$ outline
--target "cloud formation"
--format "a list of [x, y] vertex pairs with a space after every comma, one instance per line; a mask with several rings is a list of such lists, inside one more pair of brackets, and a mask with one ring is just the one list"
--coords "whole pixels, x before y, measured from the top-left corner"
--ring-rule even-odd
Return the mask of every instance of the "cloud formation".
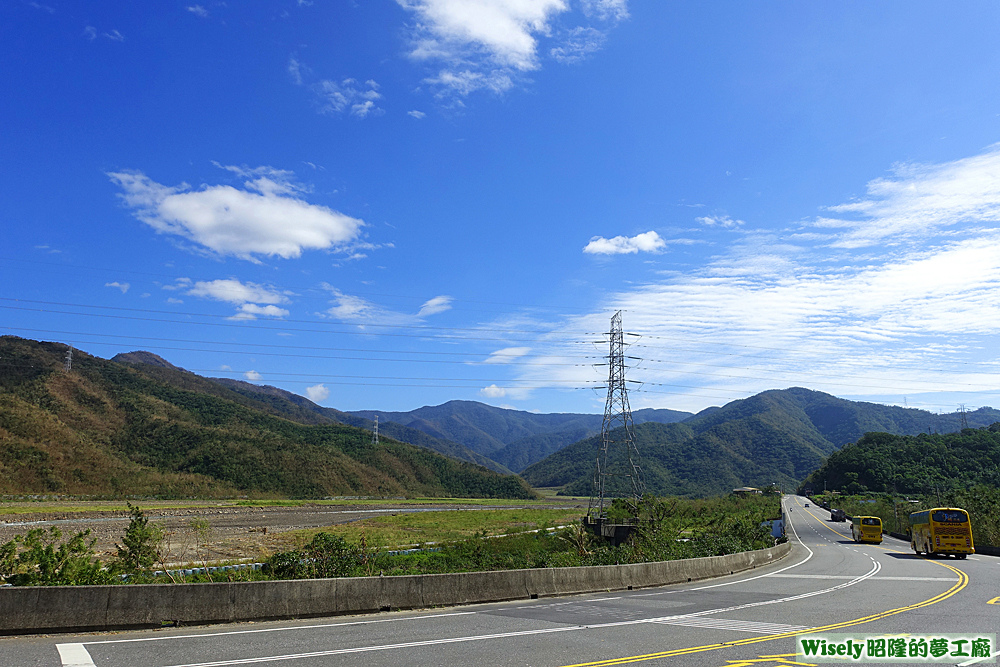
[[705, 226], [710, 227], [717, 227], [727, 229], [737, 229], [745, 224], [744, 220], [734, 219], [727, 215], [714, 215], [712, 216], [705, 216], [696, 218], [696, 221]]
[[443, 295], [432, 298], [424, 303], [417, 314], [417, 318], [421, 318], [447, 311], [451, 309], [452, 297]]
[[[539, 39], [557, 40], [557, 45], [548, 51], [554, 59], [566, 63], [578, 62], [603, 44], [604, 31], [591, 25], [556, 28], [558, 18], [570, 14], [571, 6], [569, 0], [396, 0], [416, 18], [411, 31], [410, 57], [417, 61], [439, 65], [438, 73], [424, 80], [443, 95], [466, 96], [479, 89], [500, 93], [509, 90], [517, 78], [540, 67]], [[581, 6], [585, 18], [606, 27], [628, 17], [626, 0], [584, 0]]]
[[[323, 80], [314, 85], [313, 89], [321, 100], [321, 113], [332, 115], [343, 113], [348, 113], [359, 118], [364, 118], [370, 115], [378, 115], [384, 112], [375, 103], [383, 97], [378, 91], [379, 85], [373, 80], [367, 80], [362, 84], [351, 78], [347, 78], [339, 82], [331, 80]], [[293, 59], [289, 64], [289, 72], [301, 82], [301, 69]], [[296, 66], [293, 72], [291, 63], [295, 62]]]
[[250, 282], [244, 283], [235, 278], [193, 282], [186, 278], [180, 278], [175, 285], [164, 287], [168, 289], [182, 289], [189, 295], [237, 305], [237, 312], [229, 319], [242, 320], [252, 320], [260, 316], [280, 318], [290, 315], [288, 310], [281, 308], [276, 304], [287, 304], [290, 300], [287, 292], [279, 292], [269, 287]]
[[[1000, 222], [1000, 143], [979, 155], [937, 165], [902, 163], [893, 168], [891, 177], [874, 179], [867, 184], [867, 197], [827, 208], [834, 214], [847, 214], [841, 217], [822, 217], [815, 221], [815, 226], [827, 230], [843, 229], [832, 242], [834, 246], [844, 248], [860, 248], [891, 240], [904, 241], [919, 241], [949, 230], [965, 233]], [[959, 225], [969, 225], [968, 229], [960, 229]]]
[[119, 289], [124, 295], [129, 290], [130, 284], [126, 282], [124, 283], [116, 281], [112, 282], [105, 283], [104, 287], [113, 287]]
[[319, 403], [327, 399], [330, 394], [330, 390], [322, 384], [306, 387], [306, 394], [309, 399], [315, 403]]
[[204, 185], [198, 190], [186, 184], [171, 187], [155, 182], [140, 171], [108, 172], [109, 178], [125, 192], [119, 195], [136, 217], [160, 233], [178, 236], [220, 255], [230, 255], [253, 261], [256, 255], [296, 258], [309, 249], [340, 250], [359, 237], [364, 222], [324, 206], [308, 203], [303, 197], [305, 189], [295, 183], [291, 172], [265, 167], [255, 168], [223, 167], [245, 179], [242, 189], [227, 185]]
[[505, 397], [507, 393], [505, 389], [494, 384], [492, 384], [484, 388], [480, 389], [480, 394], [488, 398], [500, 398]]
[[249, 381], [258, 381], [262, 380], [262, 375], [254, 370], [250, 370], [244, 373], [244, 378]]
[[531, 351], [531, 347], [508, 347], [492, 352], [484, 363], [491, 364], [505, 364], [516, 360], [526, 355]]
[[667, 244], [654, 230], [631, 237], [619, 236], [609, 239], [602, 237], [593, 237], [588, 244], [584, 247], [583, 252], [590, 254], [635, 254], [639, 252], [660, 252], [666, 248]]
[[322, 287], [332, 295], [331, 306], [322, 315], [361, 326], [378, 324], [403, 326], [418, 324], [428, 317], [451, 309], [452, 297], [444, 295], [437, 296], [427, 300], [415, 314], [404, 313], [387, 309], [361, 297], [347, 294], [329, 284], [323, 284]]

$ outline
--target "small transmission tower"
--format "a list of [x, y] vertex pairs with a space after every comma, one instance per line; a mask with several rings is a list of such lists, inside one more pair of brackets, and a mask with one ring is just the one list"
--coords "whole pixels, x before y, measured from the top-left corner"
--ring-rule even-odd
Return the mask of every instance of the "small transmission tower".
[[379, 443], [379, 432], [378, 415], [375, 415], [373, 433], [372, 440], [372, 444], [377, 447]]
[[64, 371], [68, 373], [72, 370], [73, 347], [68, 347], [65, 357], [64, 362]]
[[965, 429], [968, 428], [968, 423], [966, 413], [966, 409], [964, 404], [960, 404], [961, 424], [961, 429]]
[[634, 425], [627, 393], [625, 373], [624, 339], [621, 311], [617, 311], [611, 320], [608, 387], [605, 412], [602, 424], [601, 448], [598, 453], [594, 474], [593, 488], [588, 510], [588, 518], [592, 521], [606, 518], [607, 508], [614, 498], [630, 497], [635, 510], [645, 490], [643, 477], [639, 462], [639, 453], [635, 442]]

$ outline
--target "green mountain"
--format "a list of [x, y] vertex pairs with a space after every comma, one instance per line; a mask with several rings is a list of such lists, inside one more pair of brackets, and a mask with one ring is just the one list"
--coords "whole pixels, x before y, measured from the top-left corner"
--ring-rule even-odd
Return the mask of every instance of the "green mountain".
[[[889, 431], [901, 434], [959, 429], [961, 415], [936, 415], [926, 411], [850, 401], [800, 387], [766, 392], [705, 411], [669, 428], [649, 423], [636, 425], [635, 435], [647, 487], [651, 492], [703, 497], [742, 486], [761, 486], [777, 482], [787, 487], [795, 485], [820, 466], [825, 458], [844, 445], [860, 438], [868, 431]], [[563, 486], [566, 493], [589, 495], [600, 437], [592, 437], [565, 448], [521, 471], [522, 476], [535, 487]], [[1000, 419], [1000, 411], [985, 408], [965, 415], [971, 425], [985, 425]]]
[[[209, 378], [236, 392], [267, 404], [279, 414], [295, 421], [306, 423], [341, 423], [370, 431], [374, 430], [374, 421], [335, 409], [322, 407], [299, 395], [269, 385], [258, 385], [238, 380], [223, 378]], [[506, 475], [513, 474], [508, 468], [455, 442], [433, 437], [421, 431], [395, 423], [379, 421], [380, 438], [388, 438], [432, 450], [459, 461], [467, 461]], [[123, 355], [117, 355], [114, 360]]]
[[[568, 413], [539, 414], [490, 406], [479, 402], [454, 400], [437, 406], [427, 406], [408, 412], [389, 412], [373, 410], [357, 411], [350, 413], [370, 420], [378, 416], [381, 424], [391, 422], [424, 432], [436, 438], [456, 442], [515, 471], [523, 470], [527, 466], [572, 443], [600, 432], [604, 415]], [[665, 409], [643, 409], [632, 413], [635, 423], [650, 421], [666, 423], [677, 422], [692, 416], [690, 413]]]
[[924, 494], [947, 491], [979, 484], [1000, 488], [1000, 421], [986, 428], [966, 428], [957, 433], [943, 434], [921, 433], [915, 436], [893, 435], [886, 433], [870, 433], [832, 454], [801, 486], [818, 490], [825, 489], [851, 493], [892, 491], [905, 494]]
[[166, 363], [149, 363], [148, 352], [110, 362], [75, 350], [71, 371], [62, 369], [67, 345], [0, 336], [0, 493], [50, 493], [114, 495], [323, 497], [333, 495], [529, 497], [533, 494], [518, 477], [500, 475], [472, 464], [455, 461], [428, 450], [386, 438], [376, 448], [368, 431], [341, 424], [300, 405], [293, 421], [284, 403], [280, 410], [261, 396], [249, 396]]

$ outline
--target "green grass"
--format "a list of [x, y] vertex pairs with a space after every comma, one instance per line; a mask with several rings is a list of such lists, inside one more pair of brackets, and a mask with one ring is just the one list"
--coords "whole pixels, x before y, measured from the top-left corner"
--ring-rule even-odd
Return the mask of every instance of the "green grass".
[[390, 549], [415, 545], [463, 540], [479, 535], [502, 535], [573, 523], [580, 520], [584, 510], [577, 508], [565, 510], [525, 509], [465, 511], [459, 510], [413, 513], [404, 513], [367, 519], [346, 524], [282, 533], [278, 541], [280, 547], [299, 547], [321, 532], [339, 536], [352, 543], [357, 543], [364, 537], [367, 542]]

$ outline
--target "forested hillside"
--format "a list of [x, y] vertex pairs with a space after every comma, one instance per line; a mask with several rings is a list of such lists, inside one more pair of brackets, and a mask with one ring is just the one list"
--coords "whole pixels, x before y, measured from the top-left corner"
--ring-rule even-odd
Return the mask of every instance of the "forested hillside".
[[[282, 416], [305, 423], [340, 423], [371, 431], [374, 426], [373, 420], [331, 408], [322, 407], [302, 396], [271, 386], [254, 384], [238, 380], [221, 378], [210, 379], [242, 395], [266, 404]], [[380, 421], [379, 428], [381, 436], [432, 450], [454, 459], [474, 463], [503, 474], [512, 474], [508, 468], [455, 442], [433, 437], [421, 431], [388, 421]]]
[[1000, 488], [1000, 421], [986, 428], [967, 428], [958, 433], [944, 434], [920, 434], [916, 436], [902, 436], [885, 433], [870, 433], [832, 454], [822, 466], [807, 478], [803, 485], [814, 489], [858, 493], [867, 491], [909, 494], [929, 494], [979, 484]]
[[[529, 497], [533, 494], [517, 476], [503, 476], [471, 464], [457, 462], [430, 451], [388, 439], [374, 447], [370, 432], [337, 423], [302, 424], [275, 415], [273, 407], [206, 379], [165, 365], [134, 365], [101, 359], [76, 351], [70, 372], [62, 370], [67, 346], [0, 336], [0, 493], [53, 493], [114, 495], [321, 497], [331, 495], [391, 495]], [[156, 378], [170, 374], [169, 383]]]
[[[650, 491], [680, 495], [709, 495], [745, 485], [759, 486], [777, 482], [791, 488], [820, 466], [825, 458], [847, 443], [862, 437], [866, 431], [889, 430], [899, 433], [915, 433], [959, 428], [961, 414], [937, 415], [925, 411], [844, 400], [821, 392], [798, 388], [769, 391], [702, 412], [670, 428], [649, 424], [637, 425], [635, 433], [647, 485]], [[590, 492], [599, 436], [572, 445], [522, 470], [522, 476], [535, 486], [564, 486], [565, 493], [586, 494]], [[971, 424], [985, 425], [1000, 418], [1000, 411], [984, 408], [965, 415]]]

